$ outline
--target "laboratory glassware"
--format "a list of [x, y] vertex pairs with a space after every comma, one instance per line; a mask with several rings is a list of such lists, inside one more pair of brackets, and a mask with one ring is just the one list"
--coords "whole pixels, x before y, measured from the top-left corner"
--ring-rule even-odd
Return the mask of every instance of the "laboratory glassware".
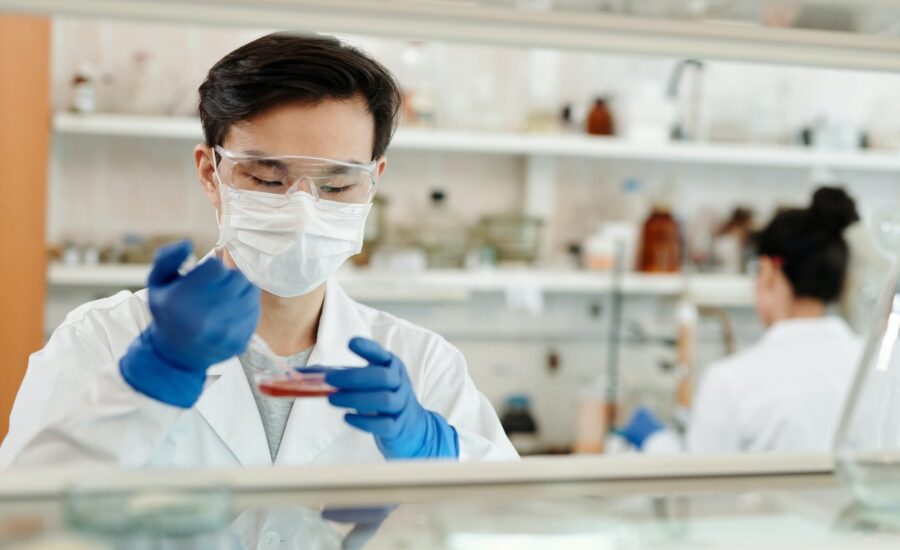
[[115, 549], [130, 550], [197, 550], [211, 548], [239, 550], [240, 544], [230, 529], [231, 499], [227, 489], [220, 487], [149, 487], [134, 489], [119, 489], [112, 485], [80, 486], [70, 490], [64, 498], [64, 516], [67, 527], [75, 532], [112, 545]]
[[853, 383], [849, 391], [835, 438], [835, 446], [838, 472], [848, 484], [858, 501], [865, 506], [878, 509], [900, 509], [900, 348], [896, 345], [900, 332], [900, 215], [897, 208], [879, 210], [872, 218], [876, 243], [882, 251], [893, 257], [893, 264], [876, 304], [870, 331]]

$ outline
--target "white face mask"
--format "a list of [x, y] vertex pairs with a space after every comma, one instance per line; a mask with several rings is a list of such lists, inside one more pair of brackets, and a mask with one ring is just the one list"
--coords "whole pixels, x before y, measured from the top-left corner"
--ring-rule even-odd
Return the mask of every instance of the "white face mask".
[[350, 257], [362, 251], [365, 221], [372, 204], [348, 204], [322, 200], [317, 203], [313, 196], [305, 192], [284, 195], [236, 189], [220, 183], [221, 209], [218, 246], [227, 249], [240, 271], [252, 282], [262, 289], [278, 296], [291, 297], [306, 294], [322, 285]]

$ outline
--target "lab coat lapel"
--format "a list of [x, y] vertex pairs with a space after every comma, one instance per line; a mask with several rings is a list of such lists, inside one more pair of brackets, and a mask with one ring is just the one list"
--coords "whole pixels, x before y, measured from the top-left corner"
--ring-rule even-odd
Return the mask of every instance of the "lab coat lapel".
[[[343, 419], [346, 410], [331, 406], [326, 398], [303, 398], [295, 400], [276, 459], [275, 464], [294, 464], [311, 462], [329, 446], [337, 437], [350, 428]], [[360, 315], [357, 305], [333, 279], [327, 283], [324, 305], [318, 328], [317, 341], [309, 361], [309, 365], [338, 366], [365, 366], [366, 362], [351, 352], [347, 346], [350, 339], [356, 336], [371, 338], [371, 328]]]
[[[207, 383], [196, 408], [242, 465], [271, 465], [272, 461], [261, 417], [245, 374], [237, 357], [209, 367]], [[217, 253], [212, 249], [197, 262], [202, 263]]]
[[208, 381], [196, 408], [242, 465], [247, 466], [272, 465], [271, 457], [261, 418], [246, 377], [238, 359], [234, 358], [213, 366], [208, 371]]

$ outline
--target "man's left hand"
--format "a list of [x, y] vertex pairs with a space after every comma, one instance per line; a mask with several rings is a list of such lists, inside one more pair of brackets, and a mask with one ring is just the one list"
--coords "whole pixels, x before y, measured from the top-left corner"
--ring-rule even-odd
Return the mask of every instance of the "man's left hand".
[[387, 459], [445, 458], [459, 458], [458, 436], [455, 429], [440, 415], [422, 407], [414, 392], [404, 364], [398, 357], [382, 348], [377, 342], [363, 338], [353, 338], [349, 344], [350, 350], [367, 361], [368, 365], [364, 367], [333, 370], [326, 372], [326, 382], [339, 390], [328, 397], [331, 405], [355, 410], [345, 416], [346, 422], [352, 426], [373, 435], [380, 450]]

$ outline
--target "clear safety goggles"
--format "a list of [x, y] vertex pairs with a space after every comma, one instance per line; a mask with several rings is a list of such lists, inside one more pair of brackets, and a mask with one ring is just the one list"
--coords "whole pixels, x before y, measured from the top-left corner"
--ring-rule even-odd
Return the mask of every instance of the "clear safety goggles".
[[240, 190], [260, 192], [286, 196], [301, 192], [309, 193], [318, 201], [330, 201], [348, 204], [367, 204], [373, 199], [376, 185], [376, 161], [364, 164], [304, 156], [259, 156], [236, 153], [217, 146], [213, 149], [222, 160], [214, 164], [216, 173], [221, 183]]

